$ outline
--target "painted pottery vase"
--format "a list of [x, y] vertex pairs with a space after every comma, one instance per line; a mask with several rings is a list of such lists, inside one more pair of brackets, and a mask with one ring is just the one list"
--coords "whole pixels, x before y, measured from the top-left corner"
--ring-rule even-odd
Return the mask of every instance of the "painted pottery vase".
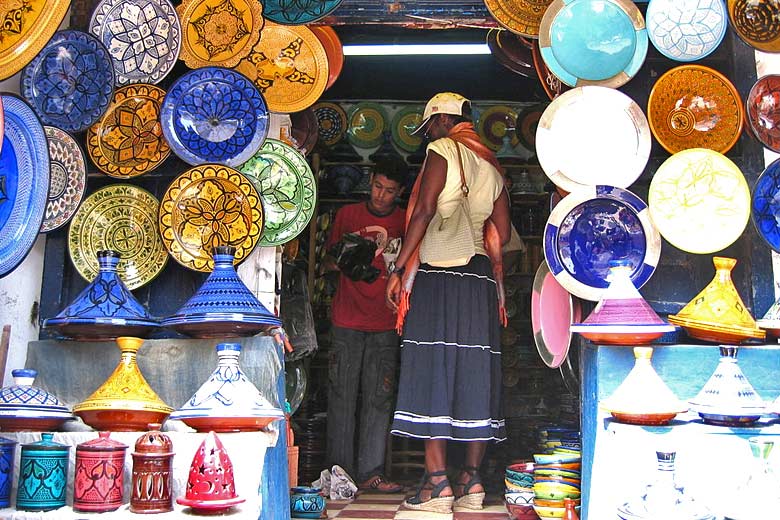
[[214, 269], [196, 293], [179, 309], [177, 313], [162, 320], [162, 325], [185, 335], [198, 338], [218, 338], [242, 336], [251, 336], [263, 331], [272, 326], [280, 326], [281, 320], [275, 316], [259, 301], [238, 276], [234, 266], [235, 247], [229, 246], [219, 246], [214, 248]]
[[144, 337], [160, 325], [133, 295], [118, 275], [117, 268], [120, 258], [119, 253], [111, 250], [102, 250], [97, 252], [99, 267], [98, 275], [72, 302], [55, 317], [44, 320], [43, 327], [54, 330], [63, 336], [83, 341], [100, 341], [111, 340], [121, 336], [133, 336]]
[[60, 508], [66, 505], [66, 495], [68, 471], [68, 458], [70, 447], [53, 441], [53, 433], [41, 433], [41, 440], [30, 444], [23, 445], [21, 449], [19, 476], [16, 500], [16, 509], [26, 511], [46, 511]]
[[199, 431], [212, 431], [221, 432], [258, 430], [264, 428], [272, 421], [284, 418], [284, 412], [263, 396], [242, 370], [238, 360], [241, 350], [241, 345], [237, 343], [220, 343], [216, 347], [218, 361], [216, 368], [209, 378], [181, 408], [171, 414], [170, 418], [181, 420], [191, 427]]
[[726, 506], [725, 516], [731, 520], [749, 520], [763, 518], [767, 518], [780, 510], [780, 481], [774, 472], [769, 461], [769, 457], [775, 442], [764, 437], [750, 437], [748, 441], [753, 458], [750, 471], [746, 480], [726, 496], [734, 502]]
[[626, 378], [608, 398], [601, 402], [601, 407], [610, 413], [618, 422], [643, 425], [661, 425], [666, 424], [678, 414], [688, 411], [688, 405], [677, 398], [656, 372], [650, 362], [654, 350], [650, 347], [635, 347], [633, 350], [635, 358], [634, 366]]
[[161, 423], [173, 410], [154, 392], [145, 379], [136, 363], [137, 352], [143, 343], [143, 339], [131, 337], [119, 337], [116, 341], [121, 353], [120, 361], [108, 379], [84, 401], [74, 406], [73, 411], [87, 424], [97, 430], [124, 431], [143, 431], [148, 423]]
[[195, 513], [216, 513], [230, 508], [245, 501], [245, 499], [238, 497], [236, 492], [232, 462], [224, 446], [215, 433], [210, 431], [199, 447], [193, 458], [189, 474], [185, 497], [177, 497], [177, 503], [192, 508]]
[[300, 486], [291, 488], [290, 502], [291, 518], [310, 518], [315, 519], [320, 517], [325, 508], [325, 498], [320, 494], [321, 488]]
[[14, 384], [0, 389], [0, 429], [4, 431], [45, 431], [56, 430], [66, 421], [73, 420], [74, 416], [65, 405], [60, 402], [57, 397], [42, 389], [32, 385], [37, 374], [35, 369], [14, 369], [12, 373]]
[[738, 293], [731, 278], [731, 271], [737, 263], [736, 259], [715, 256], [713, 260], [716, 271], [713, 280], [676, 315], [669, 315], [669, 321], [684, 328], [691, 337], [716, 343], [737, 344], [749, 338], [763, 339], [766, 333], [757, 326]]
[[10, 506], [10, 498], [13, 480], [13, 473], [16, 447], [18, 443], [16, 441], [2, 437], [0, 437], [0, 508], [5, 508]]
[[160, 431], [161, 423], [148, 424], [149, 431], [141, 436], [135, 443], [135, 450], [132, 454], [133, 463], [132, 474], [131, 496], [129, 510], [134, 513], [160, 513], [173, 511], [173, 499], [172, 495], [173, 483], [172, 462], [174, 455], [172, 442], [169, 437]]
[[704, 422], [709, 424], [727, 426], [749, 426], [756, 422], [766, 410], [766, 406], [764, 402], [747, 379], [738, 365], [737, 358], [738, 348], [733, 346], [720, 346], [720, 359], [715, 371], [705, 384], [696, 397], [690, 400], [690, 407], [699, 414]]
[[110, 439], [110, 432], [101, 431], [98, 438], [77, 445], [75, 461], [73, 507], [74, 511], [93, 512], [107, 512], [116, 510], [122, 505], [123, 497], [124, 467], [125, 456], [128, 446], [120, 442]]

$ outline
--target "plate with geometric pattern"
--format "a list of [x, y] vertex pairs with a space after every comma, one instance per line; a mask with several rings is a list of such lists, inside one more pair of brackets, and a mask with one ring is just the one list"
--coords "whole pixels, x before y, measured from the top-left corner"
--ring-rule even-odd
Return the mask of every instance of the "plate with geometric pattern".
[[86, 188], [87, 175], [85, 154], [78, 142], [68, 133], [56, 127], [44, 126], [48, 144], [50, 160], [50, 183], [45, 216], [40, 232], [44, 233], [52, 231], [67, 223], [75, 213], [82, 201]]
[[319, 138], [325, 146], [329, 147], [334, 145], [340, 141], [345, 134], [347, 129], [347, 116], [344, 110], [336, 103], [322, 102], [313, 106], [312, 109], [317, 117]]
[[753, 223], [759, 234], [774, 251], [780, 252], [780, 158], [768, 165], [758, 179], [753, 189], [751, 200], [751, 214]]
[[728, 15], [724, 0], [650, 0], [645, 14], [648, 35], [651, 43], [665, 56], [676, 61], [687, 62], [699, 60], [714, 52], [724, 39], [728, 26]]
[[292, 25], [304, 25], [321, 19], [330, 14], [341, 4], [342, 0], [264, 0], [264, 17], [271, 21], [279, 24]]

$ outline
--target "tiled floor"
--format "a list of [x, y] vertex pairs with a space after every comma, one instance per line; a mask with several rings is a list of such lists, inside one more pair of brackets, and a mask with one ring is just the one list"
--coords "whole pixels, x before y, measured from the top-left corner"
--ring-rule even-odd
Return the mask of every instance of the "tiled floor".
[[327, 500], [327, 506], [328, 518], [359, 520], [384, 520], [388, 519], [401, 520], [506, 520], [510, 518], [500, 497], [490, 495], [486, 497], [483, 510], [478, 511], [456, 507], [452, 514], [444, 514], [410, 510], [403, 507], [402, 503], [405, 497], [403, 494], [384, 494], [362, 493], [355, 500], [349, 501]]

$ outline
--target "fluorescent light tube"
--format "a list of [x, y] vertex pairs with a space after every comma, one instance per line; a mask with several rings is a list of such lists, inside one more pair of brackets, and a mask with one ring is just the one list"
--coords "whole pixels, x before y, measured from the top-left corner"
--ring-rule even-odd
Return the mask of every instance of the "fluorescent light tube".
[[371, 45], [343, 45], [343, 52], [345, 56], [390, 56], [413, 55], [480, 55], [491, 54], [489, 47], [485, 44], [375, 44]]

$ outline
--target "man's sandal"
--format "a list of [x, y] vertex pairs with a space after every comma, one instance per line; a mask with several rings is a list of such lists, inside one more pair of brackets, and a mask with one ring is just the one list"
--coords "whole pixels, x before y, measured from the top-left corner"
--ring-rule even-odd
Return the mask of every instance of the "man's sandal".
[[[428, 473], [423, 476], [423, 482], [416, 495], [405, 500], [404, 506], [409, 509], [418, 510], [441, 513], [451, 513], [454, 500], [454, 496], [440, 496], [441, 492], [448, 487], [451, 487], [446, 475], [447, 471], [437, 471]], [[423, 500], [421, 497], [423, 490], [431, 490], [431, 497], [427, 500]], [[445, 476], [445, 478], [436, 484], [431, 481], [431, 477], [436, 477], [439, 476]]]
[[403, 486], [394, 482], [388, 481], [383, 475], [379, 474], [366, 480], [358, 486], [360, 490], [369, 492], [390, 493], [397, 493], [403, 491]]
[[463, 494], [458, 496], [455, 500], [453, 505], [470, 509], [480, 510], [483, 509], [483, 503], [485, 495], [484, 491], [472, 493], [468, 493], [471, 488], [482, 483], [476, 467], [465, 466], [461, 468], [462, 473], [468, 474], [470, 478], [466, 483], [456, 483], [453, 489], [462, 487]]

